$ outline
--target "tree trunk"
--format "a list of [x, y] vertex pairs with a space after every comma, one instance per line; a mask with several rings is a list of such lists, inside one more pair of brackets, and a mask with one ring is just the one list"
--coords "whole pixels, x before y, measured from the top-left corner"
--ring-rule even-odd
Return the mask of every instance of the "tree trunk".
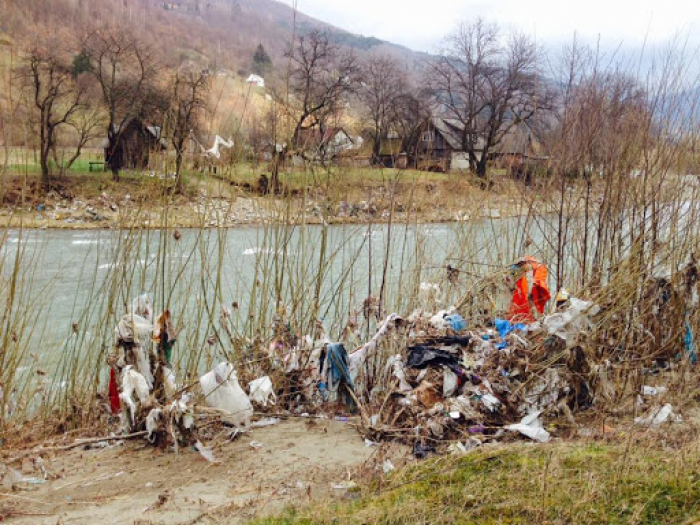
[[51, 147], [51, 141], [50, 132], [46, 123], [45, 117], [42, 111], [42, 127], [40, 135], [40, 155], [41, 177], [41, 182], [42, 190], [46, 195], [51, 189], [49, 158]]
[[46, 195], [51, 189], [50, 170], [49, 163], [48, 154], [42, 145], [40, 154], [41, 176], [41, 180], [42, 190]]
[[381, 136], [378, 132], [374, 138], [373, 142], [372, 159], [372, 164], [376, 165], [380, 163], [381, 145]]
[[182, 150], [182, 144], [175, 150], [177, 151], [176, 155], [175, 178], [175, 187], [174, 189], [175, 193], [182, 193], [182, 185], [181, 174], [183, 157]]
[[105, 160], [109, 165], [112, 175], [113, 181], [117, 182], [120, 180], [119, 173], [121, 166], [119, 165], [119, 161], [115, 160], [115, 153], [117, 149], [118, 136], [114, 133], [114, 125], [110, 123], [108, 135], [108, 143], [107, 152]]
[[481, 159], [478, 160], [476, 166], [476, 173], [478, 177], [482, 179], [486, 179], [487, 171], [487, 166], [486, 157], [483, 153]]

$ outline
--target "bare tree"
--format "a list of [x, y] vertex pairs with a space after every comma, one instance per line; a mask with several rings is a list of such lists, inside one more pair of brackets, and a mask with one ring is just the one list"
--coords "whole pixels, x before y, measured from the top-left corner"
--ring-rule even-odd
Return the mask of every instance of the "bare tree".
[[181, 71], [175, 74], [172, 82], [169, 107], [166, 116], [165, 126], [167, 135], [175, 150], [176, 191], [181, 190], [181, 172], [185, 147], [192, 133], [198, 134], [201, 123], [202, 113], [206, 110], [210, 85], [210, 77], [203, 72]]
[[[46, 45], [35, 45], [26, 55], [21, 72], [37, 116], [37, 124], [39, 129], [40, 149], [41, 182], [43, 191], [47, 192], [51, 190], [51, 171], [50, 160], [52, 156], [58, 161], [55, 148], [59, 133], [62, 128], [73, 126], [80, 129], [79, 113], [87, 108], [86, 99], [86, 83], [74, 80], [71, 63], [66, 58], [66, 53], [62, 52], [54, 41]], [[89, 130], [85, 129], [80, 135], [75, 154], [71, 159], [70, 166], [79, 156], [82, 148], [91, 137]]]
[[392, 112], [393, 118], [392, 128], [400, 141], [402, 150], [407, 154], [409, 162], [414, 166], [417, 160], [417, 148], [423, 124], [430, 116], [430, 109], [424, 96], [420, 93], [407, 92], [395, 99]]
[[440, 106], [445, 115], [460, 122], [462, 130], [461, 140], [464, 151], [468, 153], [470, 163], [480, 177], [485, 177], [488, 160], [507, 134], [518, 125], [529, 125], [539, 112], [546, 110], [550, 104], [551, 96], [539, 73], [538, 65], [538, 50], [533, 40], [523, 34], [513, 34], [506, 38], [497, 25], [478, 20], [462, 23], [454, 33], [447, 37], [444, 51], [431, 62], [426, 80], [435, 103]]
[[315, 30], [299, 37], [293, 49], [287, 53], [291, 66], [289, 82], [292, 106], [295, 106], [294, 129], [291, 142], [293, 148], [299, 147], [300, 134], [303, 129], [315, 125], [322, 126], [329, 117], [337, 114], [343, 109], [349, 95], [355, 91], [360, 72], [360, 66], [354, 54], [341, 51], [338, 46], [331, 42], [327, 34], [321, 31]]
[[[72, 134], [74, 137], [74, 150], [67, 159], [64, 155], [59, 156], [58, 149], [54, 146], [52, 153], [53, 158], [56, 164], [60, 169], [62, 175], [71, 168], [81, 155], [84, 147], [91, 141], [101, 136], [104, 128], [105, 119], [103, 114], [99, 109], [92, 107], [89, 95], [88, 95], [84, 106], [80, 112], [74, 114], [67, 124], [73, 129]], [[77, 81], [81, 82], [87, 80], [84, 78]]]
[[376, 162], [380, 155], [382, 139], [391, 131], [395, 124], [399, 113], [406, 101], [405, 97], [409, 94], [409, 88], [407, 76], [395, 59], [385, 55], [370, 56], [365, 62], [362, 69], [362, 82], [358, 91], [358, 95], [364, 106], [364, 111], [373, 145], [372, 151], [373, 161]]
[[106, 160], [112, 172], [114, 180], [119, 180], [120, 165], [115, 154], [119, 147], [123, 129], [134, 118], [147, 118], [163, 107], [163, 97], [156, 84], [160, 68], [153, 51], [123, 27], [106, 27], [91, 32], [83, 42], [84, 55], [90, 59], [90, 70], [99, 84], [107, 114], [107, 137]]

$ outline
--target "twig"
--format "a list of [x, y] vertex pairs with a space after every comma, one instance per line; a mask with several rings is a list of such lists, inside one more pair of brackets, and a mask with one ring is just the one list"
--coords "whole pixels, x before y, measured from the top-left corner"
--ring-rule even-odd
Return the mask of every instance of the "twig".
[[88, 444], [94, 443], [114, 440], [131, 439], [147, 435], [149, 431], [141, 431], [133, 433], [119, 436], [111, 436], [96, 438], [87, 439], [76, 442], [69, 445], [41, 449], [39, 452], [54, 450], [61, 451], [67, 450]]

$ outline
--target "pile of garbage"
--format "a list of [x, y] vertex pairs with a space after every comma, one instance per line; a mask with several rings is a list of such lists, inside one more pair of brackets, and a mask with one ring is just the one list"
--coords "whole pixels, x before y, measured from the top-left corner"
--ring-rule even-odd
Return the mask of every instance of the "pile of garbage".
[[148, 294], [142, 294], [133, 301], [129, 312], [120, 319], [115, 329], [115, 346], [107, 361], [110, 368], [108, 395], [110, 412], [119, 418], [120, 435], [143, 436], [151, 443], [160, 446], [171, 445], [176, 452], [180, 447], [193, 447], [209, 460], [214, 461], [211, 451], [201, 443], [198, 423], [205, 418], [213, 416], [224, 424], [233, 428], [231, 436], [238, 436], [238, 429], [249, 428], [254, 412], [252, 401], [263, 407], [276, 401], [270, 377], [261, 377], [249, 383], [249, 395], [240, 386], [234, 366], [225, 360], [200, 377], [198, 383], [189, 385], [178, 385], [172, 363], [174, 347], [178, 337], [170, 312], [166, 310], [154, 320], [152, 302]]
[[[655, 278], [645, 281], [649, 292], [639, 296], [645, 307], [616, 308], [613, 292], [599, 293], [595, 302], [567, 295], [557, 298], [556, 307], [528, 323], [516, 323], [500, 317], [470, 316], [454, 306], [434, 313], [418, 309], [406, 317], [393, 313], [380, 319], [378, 301], [367, 299], [333, 342], [320, 321], [313, 335], [297, 335], [281, 312], [275, 319], [270, 341], [235, 341], [232, 335], [230, 312], [223, 308], [220, 324], [238, 350], [236, 364], [224, 359], [192, 385], [178, 385], [170, 363], [178, 334], [168, 311], [153, 320], [153, 307], [147, 294], [137, 298], [116, 328], [115, 352], [110, 356], [110, 409], [119, 414], [122, 433], [143, 432], [152, 443], [194, 447], [206, 457], [197, 426], [204, 413], [235, 429], [234, 434], [251, 426], [256, 413], [273, 412], [277, 415], [331, 417], [358, 415], [363, 435], [371, 441], [390, 439], [412, 444], [416, 457], [422, 457], [442, 446], [463, 452], [489, 441], [522, 438], [544, 443], [575, 424], [575, 415], [605, 403], [618, 406], [622, 395], [614, 376], [623, 368], [627, 374], [624, 384], [642, 381], [651, 368], [668, 366], [668, 357], [691, 364], [697, 360], [692, 332], [698, 302], [698, 273], [693, 262], [676, 282]], [[641, 384], [634, 399], [637, 424], [655, 428], [669, 420], [680, 420], [671, 404], [646, 403], [664, 389]], [[668, 324], [654, 339], [656, 346], [643, 356], [636, 341], [650, 341], [651, 329], [629, 321], [645, 317], [668, 319]], [[656, 351], [672, 346], [680, 336], [682, 351]], [[372, 337], [363, 337], [372, 320], [376, 324]], [[671, 323], [675, 311], [684, 311], [683, 317]], [[434, 292], [438, 287], [426, 284], [422, 291]], [[238, 378], [249, 379], [246, 393]], [[633, 356], [636, 370], [627, 364]]]

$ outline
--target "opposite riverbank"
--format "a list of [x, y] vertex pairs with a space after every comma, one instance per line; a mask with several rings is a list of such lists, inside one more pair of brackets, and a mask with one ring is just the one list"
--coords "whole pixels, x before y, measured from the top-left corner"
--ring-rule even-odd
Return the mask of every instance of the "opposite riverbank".
[[250, 173], [238, 178], [190, 177], [182, 191], [175, 194], [164, 189], [164, 181], [141, 174], [127, 173], [116, 183], [106, 173], [73, 174], [57, 182], [55, 189], [45, 195], [38, 188], [37, 181], [15, 177], [5, 182], [3, 204], [0, 210], [0, 227], [9, 228], [101, 229], [120, 228], [160, 228], [165, 225], [175, 228], [234, 227], [282, 221], [293, 224], [347, 224], [437, 222], [450, 222], [481, 218], [496, 219], [528, 214], [534, 204], [544, 212], [552, 208], [546, 196], [550, 193], [544, 185], [530, 187], [502, 176], [495, 178], [488, 190], [478, 181], [465, 175], [389, 170], [363, 170], [335, 174], [333, 181], [317, 177], [302, 181], [299, 174], [289, 180], [281, 194], [263, 194]]

